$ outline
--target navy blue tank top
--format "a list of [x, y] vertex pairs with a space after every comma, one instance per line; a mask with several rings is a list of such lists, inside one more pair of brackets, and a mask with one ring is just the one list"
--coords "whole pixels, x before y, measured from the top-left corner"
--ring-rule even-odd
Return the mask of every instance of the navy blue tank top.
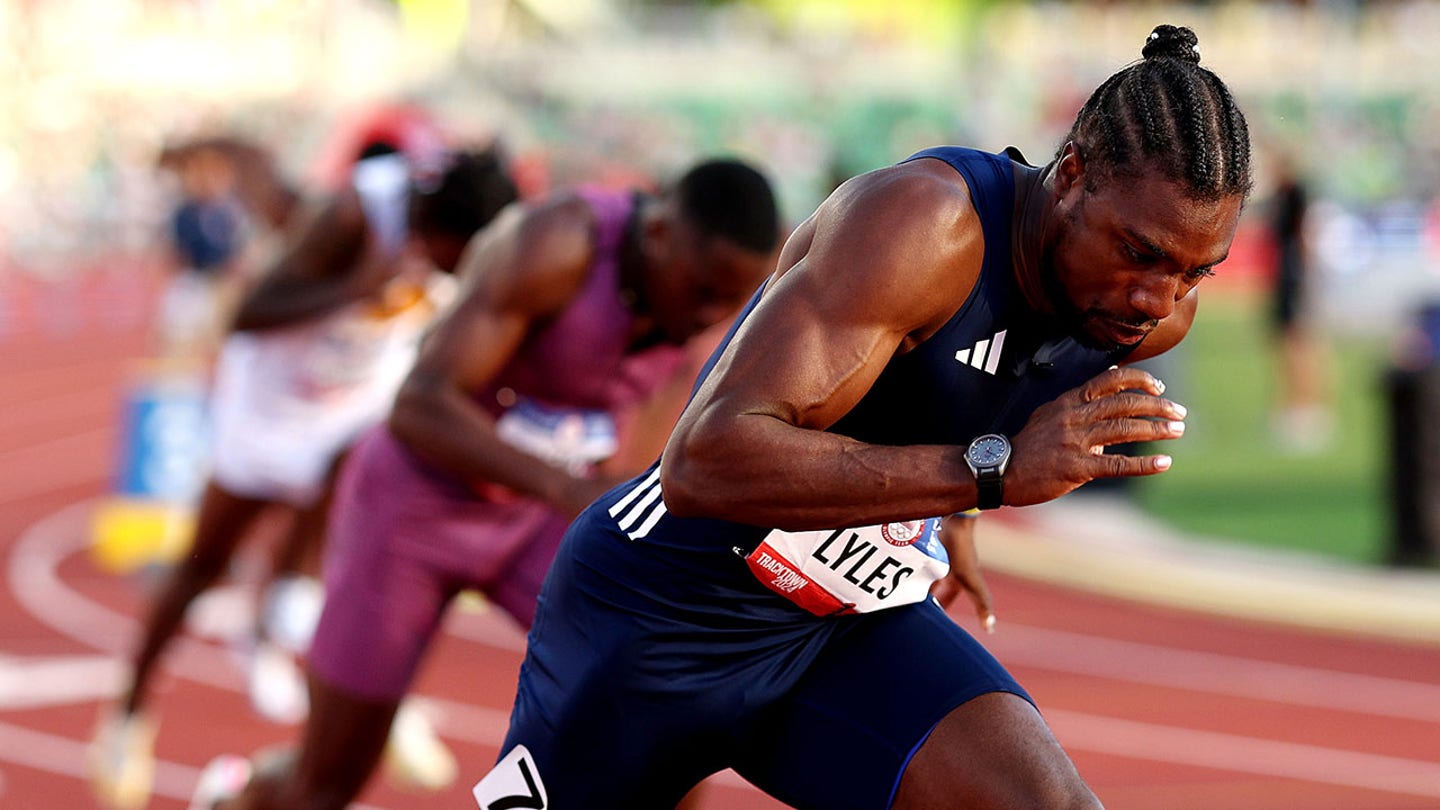
[[[981, 277], [969, 297], [933, 336], [889, 362], [862, 400], [828, 430], [866, 442], [894, 446], [913, 444], [968, 444], [975, 436], [992, 431], [1014, 436], [1036, 408], [1120, 361], [1129, 349], [1108, 353], [1084, 347], [1063, 332], [1053, 320], [1033, 312], [1024, 300], [1013, 269], [1011, 244], [1015, 189], [1011, 157], [956, 147], [940, 147], [919, 152], [906, 160], [939, 159], [962, 174], [983, 227], [985, 247]], [[670, 569], [683, 568], [719, 587], [727, 577], [715, 569], [714, 552], [730, 553], [737, 584], [748, 579], [744, 591], [759, 586], [732, 552], [753, 549], [770, 529], [709, 518], [678, 518], [665, 512], [656, 463], [648, 472], [602, 497], [575, 522], [582, 534], [591, 529], [618, 530], [636, 547], [662, 547]], [[702, 370], [702, 381], [760, 298], [758, 291]], [[627, 581], [637, 573], [632, 558], [628, 574], [593, 557], [587, 562]], [[655, 590], [657, 581], [636, 575], [634, 585]], [[773, 594], [755, 594], [767, 601]]]
[[[942, 159], [964, 177], [983, 229], [985, 248], [982, 269], [976, 288], [946, 324], [930, 338], [888, 364], [864, 397], [828, 430], [876, 445], [967, 444], [976, 436], [989, 432], [1018, 433], [1034, 409], [1120, 361], [1131, 350], [1127, 348], [1111, 353], [1086, 348], [1060, 330], [1053, 320], [1033, 312], [1024, 301], [1013, 268], [1011, 245], [1014, 204], [1014, 178], [1011, 157], [957, 147], [933, 147], [903, 160]], [[701, 372], [702, 381], [730, 339], [729, 335]], [[758, 293], [737, 319], [736, 328], [759, 301]]]

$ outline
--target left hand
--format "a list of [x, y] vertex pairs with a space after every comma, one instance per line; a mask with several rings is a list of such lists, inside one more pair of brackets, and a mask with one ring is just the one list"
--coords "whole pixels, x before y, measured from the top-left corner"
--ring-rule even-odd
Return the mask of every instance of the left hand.
[[995, 618], [991, 596], [982, 574], [974, 541], [977, 517], [948, 516], [941, 521], [939, 538], [946, 548], [950, 559], [950, 572], [946, 577], [938, 581], [932, 586], [931, 593], [947, 610], [959, 594], [965, 593], [973, 604], [981, 624], [987, 633], [994, 633]]

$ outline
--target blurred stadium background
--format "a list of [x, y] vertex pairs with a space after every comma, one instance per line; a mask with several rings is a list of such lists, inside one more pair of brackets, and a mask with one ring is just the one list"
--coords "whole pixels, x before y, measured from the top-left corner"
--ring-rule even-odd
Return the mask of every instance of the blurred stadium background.
[[[475, 139], [497, 138], [515, 159], [528, 192], [578, 181], [661, 177], [703, 151], [740, 152], [770, 167], [791, 221], [802, 219], [837, 181], [937, 143], [1019, 147], [1037, 164], [1049, 158], [1087, 90], [1135, 55], [1146, 31], [1159, 21], [1190, 25], [1199, 31], [1205, 58], [1236, 89], [1252, 121], [1260, 179], [1231, 258], [1207, 287], [1200, 321], [1191, 339], [1160, 366], [1174, 393], [1194, 414], [1174, 472], [1124, 488], [1126, 498], [1190, 533], [1379, 563], [1395, 556], [1385, 383], [1424, 303], [1440, 297], [1440, 50], [1440, 4], [1429, 2], [1026, 3], [967, 0], [96, 0], [10, 0], [0, 8], [0, 208], [0, 342], [27, 329], [60, 333], [97, 321], [128, 329], [152, 316], [164, 222], [174, 190], [154, 168], [160, 147], [181, 138], [222, 132], [250, 137], [273, 148], [289, 176], [316, 185], [334, 163], [334, 133], [378, 104], [419, 103]], [[1310, 182], [1314, 199], [1308, 230], [1317, 261], [1314, 311], [1328, 350], [1336, 421], [1330, 441], [1303, 454], [1278, 452], [1270, 421], [1276, 359], [1267, 310], [1274, 248], [1266, 227], [1275, 162], [1290, 155]]]
[[[398, 104], [428, 108], [463, 138], [502, 143], [527, 194], [581, 181], [653, 183], [707, 152], [736, 152], [769, 168], [789, 221], [800, 222], [838, 181], [938, 143], [1021, 148], [1033, 163], [1048, 161], [1089, 89], [1135, 57], [1154, 24], [1188, 24], [1249, 115], [1257, 153], [1257, 185], [1229, 259], [1205, 285], [1199, 320], [1189, 339], [1154, 366], [1191, 413], [1170, 473], [1069, 495], [1070, 508], [1010, 510], [982, 523], [982, 551], [1003, 602], [1001, 632], [987, 640], [1037, 695], [1082, 769], [1115, 807], [1430, 808], [1440, 791], [1433, 743], [1440, 713], [1435, 646], [1440, 632], [1440, 308], [1440, 252], [1440, 0], [1168, 3], [934, 0], [0, 0], [0, 459], [0, 542], [8, 578], [0, 600], [0, 806], [90, 807], [82, 762], [97, 708], [113, 698], [157, 561], [179, 551], [205, 420], [202, 376], [168, 371], [152, 359], [163, 290], [174, 270], [167, 224], [181, 190], [156, 164], [165, 145], [208, 135], [236, 135], [272, 148], [284, 174], [313, 193], [335, 182], [357, 129]], [[1311, 191], [1312, 321], [1329, 383], [1330, 431], [1298, 446], [1277, 425], [1279, 350], [1271, 314], [1277, 248], [1270, 226], [1281, 163], [1296, 166]], [[292, 736], [245, 713], [225, 638], [248, 632], [233, 616], [174, 659], [166, 701], [176, 721], [162, 734], [155, 808], [184, 806], [201, 763], [220, 750], [251, 750]], [[523, 640], [513, 627], [470, 606], [460, 612], [441, 660], [417, 690], [454, 715], [442, 730], [467, 763], [495, 756]], [[719, 786], [710, 807], [763, 806], [734, 779]], [[131, 495], [135, 476], [159, 513], [96, 494]], [[382, 806], [418, 806], [382, 784], [366, 798]], [[203, 617], [245, 613], [232, 589]], [[1281, 625], [1233, 623], [1223, 617], [1275, 618]], [[442, 800], [469, 807], [465, 784]], [[1211, 617], [1164, 608], [1201, 606]]]

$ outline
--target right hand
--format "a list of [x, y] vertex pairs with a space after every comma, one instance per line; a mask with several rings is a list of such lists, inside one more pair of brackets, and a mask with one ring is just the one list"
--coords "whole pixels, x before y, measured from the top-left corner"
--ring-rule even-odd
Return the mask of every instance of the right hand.
[[1185, 408], [1162, 397], [1165, 385], [1149, 373], [1137, 368], [1111, 368], [1037, 409], [1019, 434], [1012, 438], [1012, 458], [1005, 476], [1004, 503], [1012, 507], [1051, 501], [1096, 478], [1152, 475], [1170, 469], [1169, 455], [1130, 456], [1104, 453], [1108, 445], [1180, 438], [1184, 431]]

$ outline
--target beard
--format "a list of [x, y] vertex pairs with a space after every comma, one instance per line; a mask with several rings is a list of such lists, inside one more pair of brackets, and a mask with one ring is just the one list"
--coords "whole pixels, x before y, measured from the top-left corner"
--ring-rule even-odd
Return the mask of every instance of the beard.
[[1096, 336], [1089, 327], [1090, 323], [1105, 318], [1104, 314], [1095, 309], [1083, 310], [1077, 306], [1059, 278], [1056, 259], [1059, 242], [1048, 245], [1042, 252], [1039, 264], [1039, 274], [1043, 289], [1052, 311], [1053, 326], [1087, 348], [1108, 352], [1117, 350], [1119, 346]]
[[[1134, 328], [1152, 328], [1159, 323], [1150, 319], [1125, 317], [1098, 307], [1080, 308], [1059, 278], [1057, 257], [1060, 245], [1067, 237], [1063, 235], [1042, 250], [1038, 269], [1043, 291], [1052, 309], [1054, 325], [1086, 348], [1111, 353], [1127, 347], [1111, 338], [1102, 336], [1108, 331], [1103, 328], [1105, 324], [1121, 324]], [[1076, 215], [1073, 211], [1068, 223], [1072, 225]]]

